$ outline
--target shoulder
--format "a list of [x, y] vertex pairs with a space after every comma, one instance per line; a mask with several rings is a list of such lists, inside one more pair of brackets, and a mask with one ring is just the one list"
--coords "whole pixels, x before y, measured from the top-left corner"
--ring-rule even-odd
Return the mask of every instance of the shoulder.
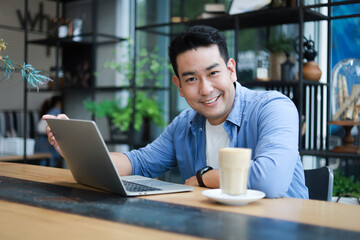
[[242, 121], [250, 121], [254, 123], [256, 122], [255, 119], [266, 118], [270, 115], [282, 115], [289, 113], [293, 116], [297, 116], [297, 110], [293, 102], [286, 96], [279, 92], [275, 91], [254, 90], [244, 87], [237, 83], [236, 90], [236, 94], [234, 102], [233, 108], [228, 118], [228, 120], [240, 125]]
[[[272, 120], [281, 118], [282, 119], [296, 122], [298, 118], [298, 111], [293, 101], [283, 94], [279, 92], [275, 91], [265, 91], [251, 90], [246, 88], [242, 88], [241, 91], [242, 91], [241, 98], [239, 105], [241, 105], [241, 115], [246, 119], [253, 122], [263, 121], [268, 122]], [[257, 119], [257, 121], [254, 120]]]
[[250, 102], [256, 103], [261, 102], [267, 102], [272, 100], [287, 101], [291, 101], [288, 97], [281, 93], [277, 91], [273, 90], [266, 91], [260, 90], [254, 90], [243, 87], [242, 86], [241, 92], [242, 90], [242, 97], [243, 95], [245, 101]]
[[299, 117], [298, 111], [293, 101], [286, 96], [279, 92], [275, 91], [258, 92], [256, 97], [254, 97], [253, 103], [248, 112], [252, 112], [254, 117], [256, 117], [258, 124], [265, 125], [272, 124], [284, 126], [290, 125], [296, 127]]
[[294, 105], [293, 101], [283, 94], [277, 91], [264, 91], [252, 90], [244, 88], [244, 101], [247, 106], [247, 107], [255, 109], [270, 108], [274, 108], [278, 109], [279, 108], [283, 108], [288, 109], [288, 108], [297, 110], [296, 109], [295, 104]]

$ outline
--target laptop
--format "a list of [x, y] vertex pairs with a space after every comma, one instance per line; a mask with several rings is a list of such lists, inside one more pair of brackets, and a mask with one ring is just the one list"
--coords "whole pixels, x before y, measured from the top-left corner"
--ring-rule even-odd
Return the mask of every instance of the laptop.
[[94, 121], [80, 120], [46, 119], [48, 124], [54, 133], [58, 144], [63, 154], [65, 160], [74, 178], [78, 183], [96, 188], [124, 196], [134, 196], [156, 194], [172, 193], [176, 192], [193, 191], [193, 187], [158, 180], [136, 175], [128, 176], [120, 176], [117, 171], [107, 148], [98, 128]]

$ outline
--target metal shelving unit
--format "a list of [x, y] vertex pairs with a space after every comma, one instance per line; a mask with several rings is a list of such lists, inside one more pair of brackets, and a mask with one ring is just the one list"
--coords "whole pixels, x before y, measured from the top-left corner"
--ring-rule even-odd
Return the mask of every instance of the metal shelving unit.
[[[66, 4], [77, 3], [75, 2], [90, 4], [91, 14], [91, 27], [90, 31], [84, 32], [76, 36], [82, 39], [74, 41], [73, 36], [62, 37], [52, 36], [46, 36], [29, 40], [29, 22], [25, 20], [25, 27], [24, 31], [25, 39], [25, 62], [27, 62], [29, 51], [28, 49], [30, 45], [34, 45], [55, 47], [55, 66], [56, 72], [54, 81], [55, 85], [55, 89], [40, 89], [40, 92], [58, 92], [63, 95], [70, 95], [85, 94], [89, 96], [89, 98], [94, 100], [97, 92], [113, 92], [127, 90], [127, 87], [118, 87], [114, 86], [110, 87], [98, 87], [97, 78], [95, 72], [96, 68], [97, 48], [101, 46], [120, 43], [120, 42], [128, 40], [111, 34], [100, 33], [98, 28], [97, 21], [100, 1], [96, 0], [47, 0], [56, 3], [56, 19], [66, 18]], [[69, 85], [67, 86], [60, 86], [59, 69], [71, 65], [75, 65], [76, 61], [74, 57], [83, 57], [82, 53], [86, 53], [85, 57], [89, 63], [91, 76], [89, 86], [87, 87]], [[27, 106], [29, 87], [24, 80], [24, 112], [28, 111]], [[29, 0], [25, 0], [25, 12], [27, 15], [27, 10], [29, 7]], [[58, 30], [61, 22], [57, 21], [57, 28]], [[92, 120], [96, 117], [92, 116]], [[25, 154], [23, 159], [26, 159]], [[25, 119], [25, 124], [27, 120]]]
[[[225, 15], [220, 17], [197, 20], [184, 20], [184, 1], [180, 0], [181, 22], [162, 22], [140, 26], [136, 26], [136, 31], [142, 31], [152, 34], [171, 37], [177, 34], [173, 29], [184, 29], [190, 26], [197, 25], [208, 25], [223, 31], [231, 30], [235, 32], [235, 37], [234, 42], [237, 44], [238, 32], [243, 29], [265, 27], [288, 24], [298, 24], [298, 36], [304, 36], [304, 24], [307, 22], [313, 22], [326, 21], [328, 24], [328, 39], [327, 54], [331, 57], [331, 21], [335, 19], [355, 17], [359, 17], [360, 14], [350, 14], [346, 16], [332, 16], [331, 11], [332, 7], [341, 5], [358, 3], [358, 1], [353, 1], [331, 2], [331, 0], [327, 3], [306, 5], [303, 0], [298, 0], [296, 7], [288, 8], [283, 7], [279, 8], [267, 8], [235, 15]], [[308, 124], [309, 130], [312, 136], [306, 136], [313, 146], [309, 147], [304, 146], [305, 137], [301, 135], [301, 130], [305, 120], [299, 116], [299, 149], [301, 155], [310, 155], [328, 158], [330, 157], [360, 159], [360, 155], [356, 154], [342, 154], [331, 152], [329, 149], [328, 137], [329, 131], [327, 123], [330, 118], [330, 105], [329, 101], [330, 97], [331, 72], [330, 57], [328, 57], [327, 68], [327, 83], [316, 82], [303, 79], [302, 71], [303, 57], [303, 37], [299, 38], [298, 80], [288, 82], [271, 80], [266, 82], [256, 81], [239, 82], [246, 87], [261, 87], [267, 90], [278, 90], [291, 98], [297, 106], [300, 116], [307, 114], [306, 119], [311, 122], [316, 122], [320, 121], [323, 124]], [[327, 15], [321, 14], [318, 10], [321, 8], [328, 8]], [[325, 105], [328, 116], [319, 113], [323, 112]], [[320, 100], [315, 97], [310, 97], [320, 95], [322, 96]], [[237, 46], [235, 43], [234, 52], [237, 53]], [[320, 128], [320, 135], [315, 134]], [[315, 114], [309, 114], [308, 112], [315, 112]], [[238, 62], [236, 56], [234, 61]], [[323, 133], [326, 127], [326, 134]], [[305, 109], [310, 107], [310, 110]]]

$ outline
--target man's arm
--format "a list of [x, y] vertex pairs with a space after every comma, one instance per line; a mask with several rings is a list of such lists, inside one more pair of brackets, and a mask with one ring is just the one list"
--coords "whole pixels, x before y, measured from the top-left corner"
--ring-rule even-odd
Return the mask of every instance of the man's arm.
[[[205, 186], [209, 188], [220, 188], [219, 174], [219, 170], [211, 170], [202, 175], [202, 179]], [[198, 186], [199, 186], [198, 180], [197, 180], [196, 176], [192, 176], [192, 177], [188, 179], [185, 181], [185, 185]]]
[[257, 139], [258, 139], [255, 147], [254, 158], [251, 164], [249, 175], [249, 188], [265, 192], [267, 198], [284, 197], [289, 189], [289, 187], [295, 177], [295, 169], [299, 160], [298, 145], [298, 112], [292, 101], [280, 95], [274, 96], [266, 101], [258, 110], [248, 122], [257, 123], [247, 127], [253, 131], [255, 137], [258, 132]]
[[110, 155], [113, 162], [120, 176], [123, 176], [132, 175], [132, 167], [131, 163], [129, 159], [125, 154], [117, 152], [111, 152]]

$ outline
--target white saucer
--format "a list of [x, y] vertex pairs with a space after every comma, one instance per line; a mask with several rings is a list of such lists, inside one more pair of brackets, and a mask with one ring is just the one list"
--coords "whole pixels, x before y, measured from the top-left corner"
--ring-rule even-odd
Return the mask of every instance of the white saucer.
[[205, 190], [201, 193], [210, 199], [211, 199], [220, 203], [230, 205], [245, 205], [251, 202], [261, 199], [265, 197], [265, 193], [261, 192], [262, 191], [252, 190], [248, 189], [245, 195], [234, 196], [222, 193], [221, 189], [208, 189], [210, 190]]

